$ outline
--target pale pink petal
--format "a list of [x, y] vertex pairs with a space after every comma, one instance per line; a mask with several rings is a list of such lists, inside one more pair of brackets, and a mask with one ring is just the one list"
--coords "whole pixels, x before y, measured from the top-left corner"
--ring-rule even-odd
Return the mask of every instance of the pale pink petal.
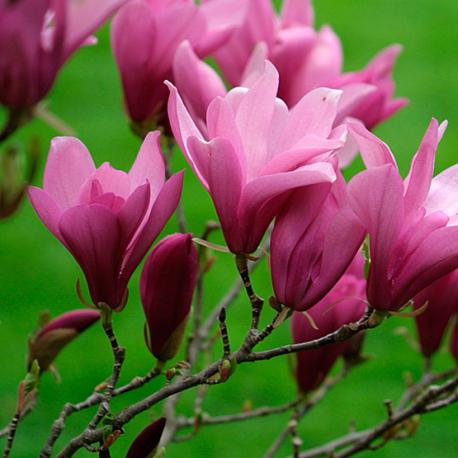
[[430, 190], [425, 203], [425, 208], [429, 214], [435, 211], [442, 211], [450, 217], [454, 216], [458, 214], [458, 165], [455, 165], [445, 170], [432, 179]]
[[66, 19], [65, 28], [65, 50], [67, 56], [83, 44], [87, 38], [99, 28], [118, 8], [124, 4], [128, 0], [77, 0], [75, 1], [67, 1]]
[[366, 129], [362, 124], [353, 123], [349, 123], [348, 126], [350, 134], [357, 143], [361, 156], [367, 168], [381, 166], [385, 164], [390, 164], [397, 168], [396, 162], [392, 153], [388, 146], [377, 137]]
[[43, 188], [63, 210], [77, 204], [81, 188], [89, 176], [94, 173], [95, 167], [91, 156], [84, 144], [77, 139], [72, 137], [56, 137], [52, 141], [44, 173]]
[[281, 14], [281, 27], [306, 26], [310, 27], [313, 26], [314, 18], [314, 13], [312, 4], [310, 0], [284, 0], [282, 7]]
[[62, 213], [62, 209], [46, 191], [34, 186], [29, 186], [28, 191], [28, 196], [35, 211], [43, 223], [53, 235], [62, 241], [62, 239], [58, 227], [59, 220]]
[[240, 86], [249, 88], [260, 78], [264, 71], [265, 67], [265, 61], [268, 57], [268, 48], [265, 42], [261, 42], [256, 44], [251, 55], [249, 60], [245, 68], [241, 79]]
[[165, 171], [164, 161], [160, 145], [160, 131], [155, 131], [147, 134], [147, 135], [128, 174], [130, 181], [130, 189], [132, 193], [138, 187], [148, 182], [151, 188], [151, 201], [153, 202], [160, 191], [164, 183]]

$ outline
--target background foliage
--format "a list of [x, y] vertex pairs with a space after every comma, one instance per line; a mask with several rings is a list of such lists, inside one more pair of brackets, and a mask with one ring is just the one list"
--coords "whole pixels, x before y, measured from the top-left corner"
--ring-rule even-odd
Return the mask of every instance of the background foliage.
[[[458, 2], [451, 0], [354, 0], [350, 1], [316, 0], [315, 5], [318, 24], [331, 23], [343, 41], [347, 70], [359, 69], [380, 49], [396, 41], [406, 46], [396, 69], [397, 93], [411, 99], [410, 105], [376, 131], [393, 148], [404, 174], [431, 116], [450, 120], [449, 129], [439, 149], [436, 170], [440, 171], [458, 160], [458, 87], [456, 78], [458, 66], [458, 29], [454, 18], [458, 17]], [[75, 280], [83, 276], [67, 252], [43, 226], [27, 201], [16, 216], [0, 225], [0, 425], [7, 424], [14, 410], [16, 386], [24, 374], [27, 337], [34, 327], [39, 310], [48, 309], [54, 315], [80, 306], [74, 291]], [[128, 169], [140, 143], [130, 132], [122, 110], [120, 85], [109, 47], [108, 27], [99, 32], [99, 45], [80, 50], [61, 73], [49, 99], [49, 108], [72, 126], [89, 148], [98, 164], [108, 160], [116, 167]], [[302, 421], [299, 430], [305, 446], [312, 446], [346, 433], [351, 418], [359, 429], [368, 427], [382, 419], [385, 413], [382, 399], [397, 398], [403, 389], [403, 373], [412, 372], [417, 378], [421, 370], [421, 359], [403, 338], [392, 332], [399, 326], [412, 326], [409, 319], [396, 318], [372, 332], [367, 340], [366, 351], [375, 358], [359, 367]], [[64, 351], [57, 362], [63, 381], [58, 385], [48, 373], [43, 377], [37, 408], [20, 426], [13, 453], [17, 457], [34, 457], [49, 433], [51, 423], [66, 401], [80, 401], [111, 372], [111, 351], [98, 327], [94, 326]], [[204, 410], [220, 414], [239, 411], [247, 398], [256, 406], [286, 402], [295, 396], [295, 388], [284, 359], [243, 365], [226, 385], [212, 387], [204, 403]], [[261, 456], [288, 420], [287, 414], [238, 424], [204, 427], [193, 441], [169, 446], [167, 456], [211, 457]], [[442, 458], [455, 457], [458, 447], [456, 424], [458, 409], [457, 405], [425, 417], [414, 440], [391, 444], [377, 453], [379, 457], [405, 457], [427, 458], [439, 454]], [[114, 319], [120, 342], [127, 347], [127, 359], [121, 381], [147, 372], [153, 362], [142, 341], [143, 320], [137, 292], [138, 274], [131, 283], [131, 294], [128, 307]], [[212, 211], [209, 199], [177, 153], [174, 168], [187, 168], [183, 202], [191, 230], [198, 235]], [[218, 260], [207, 282], [205, 304], [207, 311], [216, 303], [236, 276], [230, 255], [218, 254]], [[113, 457], [122, 457], [135, 434], [161, 412], [159, 405], [129, 424], [113, 450]], [[238, 300], [230, 311], [228, 321], [231, 339], [236, 343], [241, 339], [249, 319], [250, 310], [244, 298]], [[57, 133], [37, 119], [10, 141], [24, 144], [32, 134], [39, 138], [42, 151], [42, 170], [50, 139]], [[59, 444], [82, 430], [89, 418], [88, 413], [72, 416]], [[268, 272], [264, 264], [253, 278], [258, 290], [266, 297], [270, 294]], [[286, 343], [291, 339], [286, 324], [263, 346]], [[132, 400], [147, 394], [162, 383], [162, 378], [127, 398]], [[436, 362], [438, 368], [450, 367], [451, 359], [443, 351]], [[179, 405], [190, 413], [192, 395], [186, 394]], [[175, 220], [167, 228], [167, 232], [176, 231]], [[282, 450], [285, 456], [291, 451], [286, 445]], [[350, 172], [357, 170], [361, 164], [355, 164]], [[119, 399], [112, 406], [120, 408]]]

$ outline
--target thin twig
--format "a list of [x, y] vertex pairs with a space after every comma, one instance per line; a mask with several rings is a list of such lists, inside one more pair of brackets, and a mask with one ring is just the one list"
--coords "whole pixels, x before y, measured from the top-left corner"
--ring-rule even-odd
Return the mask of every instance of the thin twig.
[[[348, 371], [345, 367], [337, 376], [328, 378], [309, 398], [302, 406], [299, 405], [294, 414], [294, 419], [299, 423], [303, 417], [321, 401], [333, 387], [342, 381], [348, 373]], [[272, 458], [284, 442], [290, 433], [289, 426], [287, 425], [275, 440], [264, 456], [264, 458]]]
[[3, 458], [8, 458], [10, 454], [13, 444], [18, 425], [20, 418], [20, 412], [18, 411], [13, 417], [9, 425], [8, 430], [7, 442], [5, 448], [3, 452]]

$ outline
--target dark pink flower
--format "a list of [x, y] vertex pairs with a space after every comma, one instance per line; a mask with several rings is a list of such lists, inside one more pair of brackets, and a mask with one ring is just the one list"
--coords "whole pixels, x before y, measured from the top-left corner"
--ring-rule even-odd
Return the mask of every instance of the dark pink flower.
[[0, 103], [12, 109], [23, 109], [33, 106], [43, 98], [50, 89], [59, 70], [74, 51], [84, 44], [95, 30], [118, 8], [127, 0], [80, 0], [76, 1], [58, 0], [0, 0], [0, 81]]
[[34, 337], [29, 340], [29, 346], [28, 365], [30, 366], [34, 360], [37, 360], [41, 371], [47, 370], [62, 349], [75, 338], [99, 319], [100, 315], [98, 311], [87, 309], [80, 309], [71, 311], [63, 314], [52, 320], [42, 327]]
[[433, 178], [435, 152], [447, 124], [440, 125], [433, 119], [412, 162], [408, 178], [402, 180], [391, 152], [383, 142], [360, 125], [351, 125], [350, 129], [368, 169], [360, 173], [351, 180], [348, 187], [350, 204], [369, 234], [370, 258], [367, 293], [369, 302], [375, 309], [387, 311], [401, 309], [419, 292], [439, 278], [458, 268], [458, 229], [456, 225], [458, 205], [457, 191], [458, 167], [453, 166]]
[[193, 243], [191, 234], [174, 234], [165, 238], [153, 249], [146, 262], [141, 274], [140, 287], [141, 299], [147, 322], [146, 329], [147, 345], [153, 355], [160, 361], [165, 361], [173, 358], [177, 352], [182, 339], [186, 323], [190, 310], [198, 272], [198, 255]]
[[112, 33], [113, 50], [121, 76], [126, 107], [130, 118], [136, 123], [153, 122], [163, 125], [168, 92], [163, 83], [166, 79], [172, 79], [172, 65], [175, 52], [182, 40], [189, 40], [200, 56], [207, 55], [222, 44], [228, 38], [234, 27], [240, 20], [243, 9], [241, 5], [247, 0], [215, 0], [196, 5], [193, 0], [133, 0], [121, 9], [113, 22]]
[[116, 309], [124, 305], [127, 292], [127, 284], [133, 272], [156, 238], [177, 206], [180, 197], [183, 177], [181, 173], [175, 175], [165, 182], [165, 167], [159, 144], [159, 132], [153, 132], [147, 136], [129, 173], [114, 169], [108, 162], [96, 169], [89, 152], [79, 140], [69, 137], [58, 137], [53, 140], [45, 168], [43, 188], [29, 187], [29, 197], [36, 212], [45, 225], [64, 245], [72, 254], [82, 268], [87, 280], [94, 305], [103, 302]]
[[271, 240], [271, 258], [272, 280], [276, 298], [281, 303], [295, 310], [305, 310], [313, 306], [329, 292], [347, 269], [361, 245], [365, 234], [363, 227], [348, 204], [346, 184], [339, 173], [337, 179], [332, 185], [327, 183], [296, 190], [285, 204], [275, 222]]

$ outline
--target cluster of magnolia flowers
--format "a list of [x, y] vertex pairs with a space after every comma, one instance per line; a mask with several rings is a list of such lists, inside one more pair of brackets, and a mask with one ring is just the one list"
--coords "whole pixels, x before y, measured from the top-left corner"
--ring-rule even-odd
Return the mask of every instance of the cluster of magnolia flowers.
[[[96, 167], [87, 148], [76, 138], [60, 137], [53, 139], [44, 172], [43, 188], [29, 187], [29, 198], [39, 218], [80, 264], [86, 278], [92, 304], [121, 311], [126, 304], [129, 279], [177, 208], [182, 190], [183, 172], [166, 177], [160, 137], [173, 135], [189, 165], [213, 201], [228, 250], [240, 258], [255, 255], [264, 236], [270, 237], [270, 264], [275, 303], [292, 310], [292, 332], [295, 343], [323, 336], [362, 317], [369, 306], [375, 320], [400, 311], [412, 303], [420, 312], [416, 318], [423, 353], [429, 358], [437, 349], [448, 324], [457, 313], [458, 228], [455, 224], [458, 207], [458, 169], [456, 165], [433, 177], [435, 153], [447, 124], [431, 121], [404, 180], [389, 147], [369, 131], [405, 105], [406, 100], [394, 98], [392, 68], [400, 47], [388, 47], [359, 72], [343, 73], [341, 42], [330, 27], [314, 28], [312, 6], [306, 0], [285, 0], [279, 17], [268, 0], [208, 0], [196, 5], [193, 0], [156, 0], [57, 2], [24, 0], [0, 2], [0, 41], [14, 38], [15, 48], [0, 50], [0, 102], [10, 110], [12, 122], [18, 122], [46, 95], [63, 63], [76, 48], [91, 41], [91, 33], [120, 6], [111, 28], [112, 46], [122, 81], [126, 110], [135, 132], [145, 138], [129, 173], [114, 169], [108, 162]], [[145, 313], [147, 346], [157, 359], [164, 362], [176, 356], [189, 312], [199, 269], [198, 255], [191, 234], [173, 234], [161, 240], [149, 255], [141, 273], [140, 294]], [[46, 370], [56, 353], [45, 337], [60, 331], [64, 343], [98, 318], [98, 313], [88, 309], [70, 313], [46, 325], [31, 343], [32, 359], [38, 359]], [[352, 341], [298, 353], [296, 375], [301, 392], [317, 388], [338, 357], [351, 350]], [[366, 168], [347, 183], [340, 172], [359, 152]], [[458, 360], [458, 324], [451, 340], [451, 352]], [[215, 61], [219, 72], [203, 60], [208, 56]]]

